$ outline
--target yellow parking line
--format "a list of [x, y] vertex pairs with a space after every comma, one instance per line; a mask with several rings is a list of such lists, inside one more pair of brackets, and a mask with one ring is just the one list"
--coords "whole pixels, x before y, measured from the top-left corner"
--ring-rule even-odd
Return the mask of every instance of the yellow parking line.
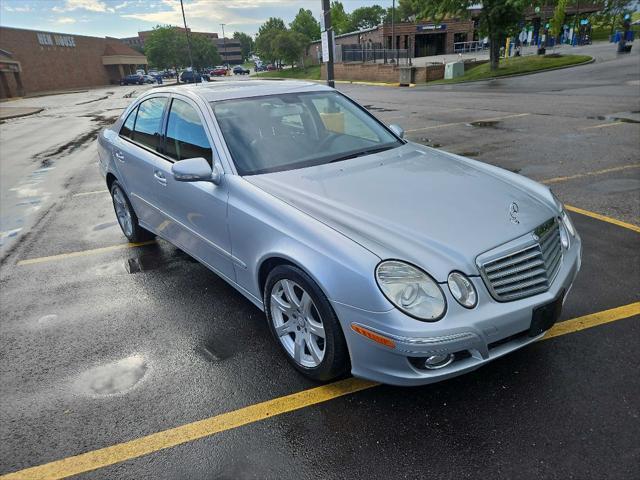
[[523, 113], [519, 114], [515, 114], [497, 117], [483, 119], [464, 121], [466, 122], [459, 122], [443, 124], [413, 129], [405, 130], [407, 133], [426, 130], [448, 127], [453, 126], [465, 125], [469, 123], [476, 122], [486, 122], [495, 121], [526, 116], [531, 115], [530, 113]]
[[624, 222], [604, 215], [593, 212], [569, 205], [565, 205], [565, 208], [570, 211], [574, 212], [597, 219], [606, 222], [640, 233], [640, 226], [629, 223]]
[[627, 122], [618, 121], [616, 122], [612, 122], [604, 124], [601, 124], [593, 126], [583, 127], [578, 130], [586, 130], [600, 128], [604, 128], [623, 124], [624, 123], [629, 123]]
[[558, 183], [581, 178], [586, 177], [600, 175], [608, 173], [616, 172], [636, 168], [640, 168], [640, 164], [631, 164], [617, 167], [613, 167], [596, 171], [587, 172], [579, 174], [571, 175], [572, 176], [555, 177], [543, 180], [540, 180], [541, 183], [546, 184], [551, 184]]
[[84, 192], [73, 194], [73, 197], [77, 197], [90, 195], [99, 194], [109, 193], [109, 191], [105, 189], [101, 190], [98, 190], [94, 191]]
[[627, 305], [595, 313], [558, 323], [542, 338], [544, 340], [594, 327], [625, 318], [631, 317], [640, 314], [640, 301]]
[[70, 258], [90, 255], [113, 251], [122, 249], [138, 247], [148, 245], [155, 243], [155, 239], [150, 241], [133, 243], [120, 244], [106, 247], [66, 253], [43, 257], [32, 258], [18, 261], [17, 265], [22, 266], [60, 260]]
[[[375, 387], [378, 383], [352, 378], [347, 379], [252, 405], [205, 419], [148, 435], [140, 438], [70, 457], [0, 476], [0, 480], [31, 479], [60, 479], [116, 464], [216, 434], [307, 407], [319, 404], [353, 393]], [[640, 301], [631, 304], [562, 322], [553, 327], [542, 340], [548, 339], [638, 315], [640, 315]]]

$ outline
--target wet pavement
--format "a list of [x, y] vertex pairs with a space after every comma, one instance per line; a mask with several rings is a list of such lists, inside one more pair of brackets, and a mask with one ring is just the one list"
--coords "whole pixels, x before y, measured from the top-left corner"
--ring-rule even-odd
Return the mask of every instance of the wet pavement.
[[[64, 176], [47, 175], [46, 185], [55, 191], [0, 267], [0, 379], [0, 475], [138, 438], [317, 386], [293, 371], [270, 336], [263, 314], [214, 274], [165, 241], [129, 249], [117, 225], [108, 194], [97, 171], [95, 150], [89, 141], [55, 159], [56, 167], [68, 160]], [[82, 474], [84, 478], [306, 479], [317, 478], [600, 478], [631, 479], [640, 477], [640, 358], [640, 315], [536, 343], [467, 375], [419, 389], [379, 386]], [[493, 101], [478, 96], [476, 90], [426, 91], [347, 86], [342, 90], [369, 106], [379, 118], [416, 114], [386, 122], [413, 128], [455, 124], [406, 134], [412, 139], [426, 138], [454, 152], [478, 152], [475, 157], [541, 179], [580, 177], [554, 181], [553, 188], [568, 203], [638, 224], [638, 167], [588, 174], [637, 163], [640, 126], [631, 123], [582, 131], [609, 121], [585, 118], [640, 109], [634, 97], [601, 99], [594, 94], [590, 110], [571, 116], [556, 109], [549, 93], [534, 93], [534, 98], [495, 91]], [[640, 301], [640, 232], [575, 213], [571, 215], [584, 241], [583, 269], [564, 307], [562, 321]], [[28, 151], [36, 153], [59, 147], [69, 141], [58, 134]], [[90, 114], [116, 107], [107, 99], [84, 104]], [[100, 122], [90, 118], [74, 132], [74, 139], [87, 134]], [[542, 109], [545, 100], [548, 116], [533, 112], [532, 106]], [[600, 88], [619, 81], [629, 81], [623, 74]], [[73, 97], [74, 106], [91, 98]]]

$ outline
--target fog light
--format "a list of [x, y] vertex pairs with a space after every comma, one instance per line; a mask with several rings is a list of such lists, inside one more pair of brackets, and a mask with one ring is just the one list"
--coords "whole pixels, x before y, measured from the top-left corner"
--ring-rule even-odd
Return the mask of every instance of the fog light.
[[426, 358], [424, 362], [424, 368], [433, 370], [439, 369], [447, 366], [453, 362], [454, 358], [454, 354], [440, 354], [438, 355], [433, 355]]

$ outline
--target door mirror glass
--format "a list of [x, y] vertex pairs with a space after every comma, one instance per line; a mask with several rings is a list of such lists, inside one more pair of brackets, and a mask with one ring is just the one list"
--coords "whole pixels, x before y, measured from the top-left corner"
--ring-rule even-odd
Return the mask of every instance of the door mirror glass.
[[183, 160], [172, 164], [172, 172], [173, 176], [176, 181], [187, 182], [207, 181], [217, 184], [220, 182], [221, 177], [221, 173], [217, 165], [214, 165], [213, 170], [205, 158], [200, 157]]
[[389, 124], [389, 129], [400, 138], [403, 138], [405, 133], [403, 128], [396, 124], [391, 124], [390, 126]]

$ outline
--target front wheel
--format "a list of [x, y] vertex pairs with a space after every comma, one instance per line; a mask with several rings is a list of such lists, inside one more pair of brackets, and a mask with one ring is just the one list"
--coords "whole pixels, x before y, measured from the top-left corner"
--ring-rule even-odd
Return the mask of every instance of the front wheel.
[[111, 187], [111, 192], [112, 200], [117, 219], [123, 233], [129, 241], [134, 243], [146, 241], [154, 238], [153, 234], [147, 230], [139, 226], [137, 217], [121, 185], [115, 180]]
[[306, 376], [317, 381], [329, 381], [349, 372], [349, 357], [346, 342], [338, 319], [325, 295], [315, 282], [303, 271], [291, 265], [281, 265], [271, 271], [267, 279], [264, 294], [265, 311], [270, 329], [291, 364]]

